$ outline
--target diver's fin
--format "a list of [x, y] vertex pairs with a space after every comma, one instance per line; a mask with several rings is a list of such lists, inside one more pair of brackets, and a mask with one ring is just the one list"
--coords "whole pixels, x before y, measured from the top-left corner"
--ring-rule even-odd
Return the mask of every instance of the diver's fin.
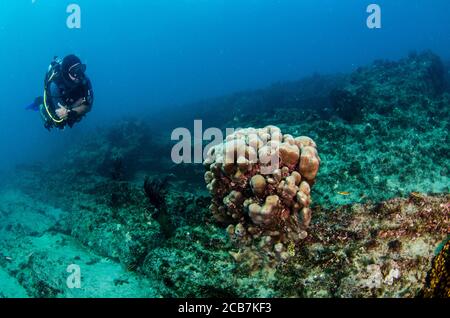
[[41, 104], [43, 104], [43, 97], [40, 96], [40, 97], [35, 98], [34, 102], [27, 106], [26, 109], [27, 110], [38, 111]]
[[38, 111], [39, 109], [39, 105], [38, 105], [33, 102], [34, 103], [32, 103], [25, 108], [27, 110]]

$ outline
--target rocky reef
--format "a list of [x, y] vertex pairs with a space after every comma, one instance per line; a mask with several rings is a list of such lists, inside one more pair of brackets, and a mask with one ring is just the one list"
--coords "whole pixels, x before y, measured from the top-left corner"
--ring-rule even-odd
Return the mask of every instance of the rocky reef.
[[[450, 232], [449, 162], [450, 100], [448, 70], [438, 57], [428, 52], [423, 54], [413, 54], [397, 62], [379, 61], [347, 75], [311, 77], [294, 83], [280, 83], [266, 89], [198, 103], [192, 114], [205, 113], [215, 105], [223, 106], [223, 111], [215, 111], [209, 119], [226, 127], [266, 127], [238, 130], [214, 150], [206, 164], [206, 176], [202, 165], [175, 165], [161, 153], [170, 155], [170, 128], [155, 135], [145, 120], [126, 119], [87, 133], [64, 152], [62, 163], [20, 165], [13, 173], [4, 174], [0, 191], [0, 265], [0, 297], [402, 297], [448, 297], [448, 236]], [[270, 144], [277, 144], [281, 160], [278, 169], [263, 174], [264, 164], [249, 159]], [[71, 289], [66, 286], [67, 267], [72, 264], [80, 265], [83, 275], [82, 289]], [[251, 132], [262, 135], [253, 142], [249, 136]], [[235, 161], [227, 162], [227, 148]]]

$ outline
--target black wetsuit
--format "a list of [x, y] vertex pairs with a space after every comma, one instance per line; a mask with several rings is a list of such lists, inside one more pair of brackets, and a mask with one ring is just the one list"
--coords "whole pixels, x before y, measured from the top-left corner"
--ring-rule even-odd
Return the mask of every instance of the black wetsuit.
[[[94, 101], [94, 97], [91, 82], [86, 76], [78, 85], [69, 79], [66, 79], [61, 71], [60, 63], [54, 61], [50, 66], [49, 71], [46, 76], [44, 86], [45, 84], [46, 102], [42, 105], [41, 112], [45, 120], [45, 124], [46, 128], [56, 127], [59, 128], [63, 128], [67, 125], [71, 127], [82, 119], [85, 114], [79, 115], [74, 111], [69, 112], [69, 116], [65, 120], [61, 121], [56, 115], [56, 109], [62, 106], [70, 110], [75, 107], [82, 105], [86, 105], [90, 110]], [[81, 100], [81, 103], [76, 103]]]

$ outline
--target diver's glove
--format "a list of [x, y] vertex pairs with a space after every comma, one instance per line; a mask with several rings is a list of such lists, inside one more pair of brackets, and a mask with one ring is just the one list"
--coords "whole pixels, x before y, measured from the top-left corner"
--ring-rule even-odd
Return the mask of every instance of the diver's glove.
[[70, 128], [71, 127], [78, 121], [78, 116], [77, 112], [72, 110], [68, 110], [68, 113], [66, 121]]

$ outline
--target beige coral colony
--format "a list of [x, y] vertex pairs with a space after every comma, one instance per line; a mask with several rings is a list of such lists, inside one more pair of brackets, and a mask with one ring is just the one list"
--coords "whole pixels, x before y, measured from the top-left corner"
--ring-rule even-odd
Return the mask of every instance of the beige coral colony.
[[320, 160], [315, 143], [311, 138], [304, 136], [295, 137], [288, 134], [283, 134], [277, 126], [268, 126], [260, 129], [252, 128], [240, 129], [229, 135], [224, 142], [211, 148], [204, 162], [206, 169], [205, 180], [212, 197], [210, 209], [217, 221], [228, 225], [227, 230], [233, 240], [244, 246], [259, 240], [259, 247], [270, 256], [283, 259], [289, 258], [289, 246], [306, 238], [309, 224], [311, 220], [311, 190], [320, 166]]

